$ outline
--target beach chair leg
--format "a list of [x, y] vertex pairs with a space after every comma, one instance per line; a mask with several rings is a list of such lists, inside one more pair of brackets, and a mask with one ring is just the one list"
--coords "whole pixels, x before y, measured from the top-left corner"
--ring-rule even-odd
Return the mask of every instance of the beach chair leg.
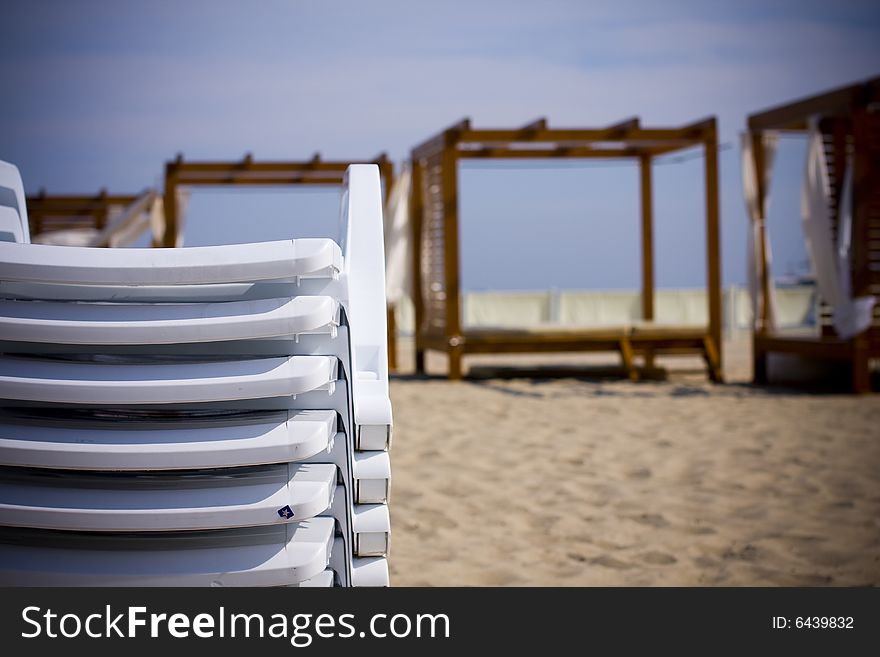
[[711, 381], [715, 383], [723, 383], [723, 378], [720, 369], [720, 360], [718, 351], [711, 337], [705, 336], [703, 340], [704, 358], [706, 362], [709, 376]]
[[866, 349], [860, 348], [862, 346], [857, 343], [853, 349], [852, 362], [852, 391], [857, 394], [863, 394], [871, 392], [871, 381], [869, 364], [869, 360]]
[[768, 356], [767, 352], [757, 347], [753, 340], [753, 384], [760, 385], [766, 385], [768, 382]]
[[653, 349], [646, 349], [644, 352], [644, 370], [653, 370], [655, 367], [655, 354]]
[[463, 351], [460, 346], [451, 346], [448, 351], [448, 380], [461, 380], [463, 375], [462, 370], [462, 363]]
[[620, 340], [619, 345], [620, 352], [623, 365], [627, 372], [628, 378], [632, 381], [639, 381], [639, 374], [635, 366], [634, 359], [634, 355], [631, 343], [628, 339], [625, 338]]
[[398, 369], [397, 356], [397, 341], [396, 318], [396, 314], [394, 306], [388, 306], [387, 311], [387, 339], [388, 361], [388, 368], [389, 372], [394, 372]]

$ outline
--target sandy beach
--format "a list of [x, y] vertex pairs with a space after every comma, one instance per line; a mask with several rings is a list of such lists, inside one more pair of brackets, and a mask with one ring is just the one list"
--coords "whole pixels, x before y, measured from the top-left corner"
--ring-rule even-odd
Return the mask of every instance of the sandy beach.
[[749, 386], [747, 341], [726, 346], [728, 384], [712, 385], [690, 364], [664, 381], [634, 383], [614, 378], [507, 379], [493, 378], [452, 383], [438, 377], [396, 377], [390, 385], [394, 409], [391, 578], [396, 586], [512, 585], [615, 586], [880, 585], [880, 396], [855, 396]]

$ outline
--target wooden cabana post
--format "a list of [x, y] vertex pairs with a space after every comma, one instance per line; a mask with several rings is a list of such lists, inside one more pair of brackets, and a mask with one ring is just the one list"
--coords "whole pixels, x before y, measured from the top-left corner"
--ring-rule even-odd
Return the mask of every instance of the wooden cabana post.
[[[880, 182], [880, 113], [877, 108], [880, 101], [880, 78], [874, 78], [861, 83], [840, 88], [753, 114], [747, 118], [757, 172], [763, 171], [764, 155], [762, 135], [766, 132], [807, 132], [810, 119], [817, 119], [822, 134], [831, 187], [829, 207], [835, 241], [839, 219], [839, 209], [848, 161], [852, 161], [853, 173], [851, 243], [851, 289], [854, 297], [873, 295], [880, 298]], [[871, 389], [870, 360], [880, 358], [880, 303], [874, 305], [872, 324], [860, 334], [848, 339], [838, 337], [833, 326], [831, 309], [823, 300], [819, 300], [819, 335], [810, 336], [785, 334], [774, 330], [769, 321], [771, 283], [768, 272], [765, 218], [761, 215], [757, 251], [762, 299], [753, 331], [753, 378], [756, 383], [767, 382], [767, 361], [770, 353], [788, 353], [804, 357], [850, 363], [851, 385], [854, 392], [866, 392]], [[758, 207], [762, 208], [766, 191], [758, 174]]]
[[[641, 301], [642, 317], [644, 321], [654, 321], [654, 260], [653, 237], [652, 163], [652, 155], [646, 154], [639, 157], [640, 173], [642, 270]], [[646, 350], [645, 357], [645, 368], [652, 368], [654, 363], [654, 355], [650, 350]]]
[[[757, 317], [755, 321], [755, 329], [762, 333], [767, 333], [770, 326], [770, 281], [767, 263], [767, 238], [766, 219], [764, 212], [766, 196], [765, 179], [763, 175], [759, 173], [754, 182], [756, 189], [757, 227], [756, 256], [760, 270], [758, 278], [758, 282], [761, 292], [760, 304], [757, 310]], [[758, 172], [763, 172], [765, 167], [765, 156], [764, 142], [760, 134], [750, 133], [752, 155], [754, 170]]]
[[415, 327], [414, 335], [415, 347], [415, 372], [425, 372], [425, 350], [421, 336], [424, 329], [423, 322], [425, 317], [424, 302], [421, 283], [422, 278], [421, 273], [422, 256], [421, 252], [422, 238], [422, 216], [424, 205], [424, 201], [422, 197], [422, 179], [421, 168], [414, 163], [411, 170], [410, 217], [410, 225], [413, 248], [411, 249], [412, 255], [411, 271], [413, 272], [412, 299], [414, 309]]
[[[718, 149], [716, 121], [712, 118], [704, 128], [705, 139], [704, 146], [706, 220], [707, 260], [707, 285], [709, 333], [704, 339], [704, 355], [713, 379], [721, 379], [721, 365], [722, 329], [720, 227], [719, 188], [718, 175]], [[717, 373], [713, 371], [717, 362]]]
[[[636, 117], [604, 128], [590, 129], [551, 129], [543, 118], [516, 129], [474, 129], [466, 118], [413, 149], [413, 186], [411, 204], [416, 335], [416, 371], [424, 371], [426, 350], [437, 350], [448, 354], [450, 379], [462, 377], [462, 360], [466, 354], [523, 352], [618, 351], [631, 379], [639, 378], [632, 357], [642, 356], [646, 366], [651, 366], [655, 353], [701, 353], [706, 360], [711, 379], [721, 381], [721, 304], [717, 142], [715, 118], [676, 128], [643, 128]], [[641, 207], [641, 305], [643, 325], [618, 329], [579, 329], [544, 331], [468, 329], [462, 326], [460, 303], [460, 265], [458, 199], [458, 161], [473, 158], [535, 159], [558, 158], [630, 158], [639, 162]], [[706, 163], [707, 286], [708, 328], [654, 326], [654, 282], [652, 165], [656, 156], [703, 145]]]
[[177, 187], [179, 183], [177, 176], [177, 170], [183, 163], [183, 155], [179, 153], [174, 161], [165, 163], [165, 180], [163, 202], [165, 221], [165, 229], [159, 244], [154, 242], [153, 246], [172, 248], [178, 245], [179, 230], [178, 217], [178, 210]]

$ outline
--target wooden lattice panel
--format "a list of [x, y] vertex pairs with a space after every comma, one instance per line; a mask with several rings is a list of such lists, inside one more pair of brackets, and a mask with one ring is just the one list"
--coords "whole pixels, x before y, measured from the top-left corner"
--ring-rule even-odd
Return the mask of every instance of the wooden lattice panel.
[[[855, 115], [853, 121], [841, 119], [823, 122], [823, 139], [832, 193], [830, 203], [833, 236], [836, 244], [838, 239], [839, 207], [847, 157], [853, 162], [855, 187], [853, 196], [854, 212], [852, 231], [852, 288], [855, 296], [870, 294], [880, 297], [880, 114], [868, 112], [860, 112]], [[832, 322], [833, 311], [828, 304], [819, 300], [819, 320], [822, 334], [826, 336], [836, 336]], [[873, 323], [869, 336], [872, 342], [880, 342], [880, 303], [874, 307]]]
[[[855, 159], [856, 201], [857, 205], [854, 229], [861, 239], [854, 243], [855, 250], [854, 257], [857, 272], [854, 281], [854, 292], [858, 295], [871, 294], [880, 299], [880, 112], [863, 111], [855, 114], [854, 127], [858, 150]], [[880, 303], [876, 303], [874, 309], [873, 323], [868, 336], [871, 343], [880, 349]]]
[[421, 289], [424, 311], [424, 329], [429, 333], [444, 334], [446, 325], [445, 239], [442, 173], [442, 152], [423, 160], [423, 174], [421, 178], [423, 205], [421, 242], [419, 246], [421, 255]]
[[[853, 151], [852, 128], [849, 119], [824, 119], [821, 124], [824, 151], [830, 186], [829, 213], [831, 220], [831, 231], [834, 244], [838, 245], [838, 230], [840, 218], [840, 203], [842, 198], [847, 162]], [[836, 335], [833, 325], [833, 308], [821, 298], [818, 301], [818, 319], [822, 335], [831, 337]]]

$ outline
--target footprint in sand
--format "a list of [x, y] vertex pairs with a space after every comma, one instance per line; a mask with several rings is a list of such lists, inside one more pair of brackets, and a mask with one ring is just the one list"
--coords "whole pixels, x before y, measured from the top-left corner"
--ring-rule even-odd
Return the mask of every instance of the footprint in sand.
[[427, 527], [449, 529], [454, 529], [458, 527], [458, 522], [435, 510], [427, 508], [417, 509], [418, 516], [422, 522], [420, 524]]
[[486, 570], [478, 576], [480, 584], [487, 586], [508, 586], [516, 584], [520, 579], [516, 573], [505, 570]]
[[602, 555], [591, 560], [590, 563], [608, 568], [623, 570], [632, 568], [632, 565], [617, 559], [609, 555]]
[[833, 578], [831, 575], [811, 574], [802, 574], [792, 573], [791, 577], [795, 580], [790, 585], [797, 586], [827, 586], [833, 583]]
[[739, 560], [753, 562], [759, 557], [759, 549], [755, 546], [751, 544], [747, 544], [739, 549], [732, 547], [726, 550], [722, 553], [722, 557], [726, 560]]
[[647, 479], [651, 477], [653, 472], [648, 468], [644, 467], [631, 470], [627, 473], [628, 477], [632, 479]]
[[781, 537], [795, 542], [807, 545], [814, 545], [828, 540], [828, 537], [809, 534], [801, 534], [791, 533], [782, 535]]
[[763, 505], [751, 505], [738, 508], [734, 510], [734, 515], [739, 518], [751, 520], [757, 520], [765, 517], [767, 513], [767, 508]]
[[833, 577], [830, 575], [825, 575], [817, 573], [809, 573], [787, 572], [779, 570], [762, 569], [758, 569], [757, 574], [765, 581], [772, 584], [783, 586], [827, 586], [833, 584]]
[[662, 514], [654, 514], [644, 513], [639, 515], [630, 517], [630, 519], [640, 524], [646, 525], [658, 528], [668, 527], [669, 523]]
[[755, 448], [736, 448], [732, 450], [732, 454], [739, 456], [750, 456], [763, 457], [765, 453], [764, 450], [759, 449]]
[[557, 523], [561, 520], [561, 516], [551, 515], [541, 515], [530, 519], [530, 524], [537, 529], [544, 532], [548, 531]]
[[671, 555], [657, 551], [651, 551], [640, 556], [643, 562], [653, 565], [670, 565], [676, 563], [677, 559]]

